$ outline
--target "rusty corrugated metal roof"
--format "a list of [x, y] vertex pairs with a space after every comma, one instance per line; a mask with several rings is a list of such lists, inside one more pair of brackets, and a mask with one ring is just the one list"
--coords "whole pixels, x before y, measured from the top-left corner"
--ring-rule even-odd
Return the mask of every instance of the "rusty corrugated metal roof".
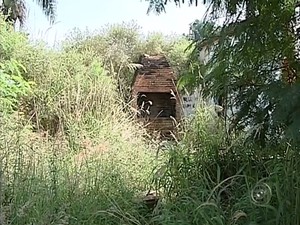
[[[166, 135], [170, 132], [176, 133], [177, 128], [174, 120], [179, 121], [181, 117], [181, 112], [179, 96], [176, 86], [176, 76], [173, 70], [169, 64], [165, 56], [161, 55], [144, 55], [140, 57], [139, 63], [143, 66], [136, 71], [132, 86], [133, 107], [138, 111], [140, 106], [138, 104], [139, 94], [141, 93], [147, 97], [153, 103], [150, 107], [149, 114], [145, 118], [143, 117], [137, 118], [144, 123], [145, 127], [151, 132], [158, 131]], [[170, 96], [166, 99], [166, 95]], [[165, 115], [166, 113], [171, 115]]]
[[134, 79], [133, 88], [143, 92], [170, 92], [170, 89], [174, 89], [176, 81], [176, 78], [174, 72], [170, 66], [165, 56], [161, 55], [157, 55], [151, 56], [147, 55], [143, 55], [140, 59], [140, 63], [144, 66], [137, 70], [136, 74]]

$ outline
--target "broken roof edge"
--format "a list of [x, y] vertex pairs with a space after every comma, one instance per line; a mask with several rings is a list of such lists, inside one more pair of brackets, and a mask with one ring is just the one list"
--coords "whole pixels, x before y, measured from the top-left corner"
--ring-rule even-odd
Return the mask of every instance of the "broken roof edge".
[[166, 58], [165, 54], [155, 54], [151, 55], [147, 54], [141, 54], [139, 58], [139, 62], [141, 62], [142, 59], [145, 58], [154, 60], [163, 59], [167, 61], [168, 63], [167, 56]]
[[144, 65], [143, 64], [143, 59], [147, 59], [151, 61], [152, 60], [158, 60], [160, 59], [166, 62], [169, 68], [171, 68], [173, 72], [175, 72], [174, 71], [171, 66], [169, 62], [169, 61], [165, 55], [166, 54], [155, 54], [151, 55], [147, 54], [140, 54], [138, 62], [133, 62], [134, 64], [138, 64], [142, 66], [140, 68], [136, 68], [132, 79], [131, 86], [131, 87], [133, 86], [136, 79], [136, 77], [140, 71], [142, 69], [146, 66]]

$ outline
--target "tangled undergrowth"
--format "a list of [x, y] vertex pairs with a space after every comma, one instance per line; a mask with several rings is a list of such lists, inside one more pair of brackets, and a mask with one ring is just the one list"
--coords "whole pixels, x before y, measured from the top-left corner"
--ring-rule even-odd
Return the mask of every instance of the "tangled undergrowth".
[[[1, 108], [0, 131], [0, 224], [119, 224], [132, 219], [127, 215], [136, 214], [140, 211], [135, 200], [137, 194], [148, 189], [152, 167], [157, 163], [156, 156], [156, 145], [145, 139], [145, 132], [124, 110], [120, 100], [115, 81], [96, 59], [87, 62], [89, 56], [76, 52], [57, 52], [46, 49], [42, 46], [32, 46], [22, 34], [16, 33], [1, 20], [0, 36], [6, 42], [1, 42], [1, 87], [8, 92], [1, 92], [0, 100], [6, 107]], [[18, 67], [13, 65], [16, 60]]]
[[235, 224], [279, 224], [283, 225], [290, 224], [300, 224], [299, 212], [300, 208], [300, 193], [299, 189], [300, 181], [299, 173], [300, 169], [299, 161], [300, 157], [298, 149], [289, 145], [265, 148], [260, 148], [252, 143], [244, 142], [245, 138], [242, 134], [228, 145], [222, 128], [223, 122], [218, 119], [211, 107], [203, 105], [198, 110], [194, 118], [188, 122], [181, 141], [175, 145], [170, 145], [165, 152], [167, 160], [157, 171], [159, 175], [156, 180], [156, 184], [165, 194], [165, 202], [162, 206], [160, 215], [155, 217], [154, 221], [159, 224], [210, 224], [214, 225]]
[[[261, 149], [251, 142], [244, 143], [244, 134], [239, 134], [228, 143], [224, 135], [223, 123], [208, 105], [201, 105], [194, 117], [183, 124], [180, 141], [165, 144], [157, 155], [159, 144], [148, 139], [144, 130], [131, 117], [125, 109], [118, 87], [119, 83], [93, 51], [63, 50], [59, 51], [49, 50], [41, 46], [33, 46], [21, 33], [16, 33], [1, 20], [0, 33], [1, 42], [0, 63], [0, 101], [1, 105], [0, 116], [0, 224], [89, 224], [133, 224], [137, 225], [152, 224], [170, 225], [175, 224], [252, 224], [270, 224], [291, 225], [300, 224], [299, 154], [295, 146], [285, 145]], [[139, 199], [138, 194], [151, 188], [155, 189], [162, 196], [154, 209], [149, 210]]]

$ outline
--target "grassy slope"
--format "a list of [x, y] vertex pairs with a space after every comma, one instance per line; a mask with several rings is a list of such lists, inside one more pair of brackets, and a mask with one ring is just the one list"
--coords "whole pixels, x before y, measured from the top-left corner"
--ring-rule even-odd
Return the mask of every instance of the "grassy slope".
[[5, 41], [2, 45], [4, 50], [1, 54], [1, 64], [10, 63], [5, 60], [15, 59], [25, 67], [26, 71], [22, 75], [27, 79], [34, 82], [33, 93], [21, 98], [18, 112], [13, 113], [6, 111], [0, 118], [0, 180], [0, 224], [120, 224], [132, 219], [129, 215], [137, 217], [142, 213], [134, 202], [135, 196], [138, 192], [147, 190], [152, 169], [155, 165], [155, 146], [147, 142], [144, 137], [144, 131], [128, 115], [124, 113], [118, 95], [115, 82], [102, 67], [100, 63], [86, 55], [77, 52], [54, 52], [39, 46], [31, 46], [21, 34], [17, 34], [4, 28], [1, 31], [0, 36]]

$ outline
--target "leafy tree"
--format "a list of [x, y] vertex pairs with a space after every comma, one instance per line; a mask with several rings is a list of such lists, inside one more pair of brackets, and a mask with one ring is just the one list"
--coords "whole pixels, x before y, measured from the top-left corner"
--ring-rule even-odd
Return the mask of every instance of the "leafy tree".
[[131, 23], [113, 24], [94, 32], [87, 31], [82, 33], [80, 30], [74, 30], [68, 39], [66, 46], [67, 49], [77, 51], [81, 53], [88, 52], [90, 57], [85, 59], [87, 63], [97, 58], [102, 64], [105, 69], [108, 70], [110, 75], [117, 81], [119, 93], [127, 102], [131, 97], [130, 93], [131, 89], [132, 80], [135, 70], [140, 66], [138, 63], [139, 57], [143, 54], [155, 55], [156, 54], [164, 54], [175, 69], [177, 73], [182, 73], [182, 70], [188, 58], [187, 52], [184, 52], [185, 48], [189, 45], [189, 41], [185, 37], [169, 36], [165, 36], [160, 33], [151, 33], [145, 37], [141, 35], [139, 26], [135, 23]]
[[[169, 2], [173, 2], [169, 0], [145, 0], [149, 2], [149, 7], [147, 13], [151, 13], [149, 12], [153, 11], [159, 14], [160, 13], [163, 11], [165, 12], [165, 7], [168, 3]], [[198, 0], [187, 0], [189, 1], [181, 0], [183, 1], [177, 0], [173, 0], [174, 3], [178, 6], [182, 3], [188, 2], [189, 5], [191, 5], [195, 4], [197, 7], [198, 3]], [[206, 1], [207, 0], [204, 0], [204, 4]]]
[[[255, 0], [251, 1], [245, 0], [234, 1], [230, 0], [212, 0], [203, 2], [208, 8], [205, 21], [218, 23], [221, 18], [225, 18], [221, 28], [218, 33], [207, 38], [197, 38], [195, 47], [198, 51], [204, 46], [209, 44], [214, 46], [213, 53], [207, 64], [209, 68], [201, 81], [205, 86], [205, 93], [216, 97], [224, 95], [224, 101], [227, 108], [233, 108], [234, 115], [231, 121], [231, 127], [237, 130], [247, 129], [251, 131], [250, 139], [255, 139], [262, 147], [271, 142], [275, 144], [282, 141], [287, 141], [295, 143], [300, 143], [300, 111], [299, 46], [298, 22], [299, 18], [299, 2], [295, 0], [271, 0], [263, 1]], [[163, 10], [168, 1], [150, 1], [150, 9], [154, 9], [158, 12]], [[180, 1], [173, 0], [177, 5]], [[189, 3], [196, 3], [196, 1], [189, 1]]]
[[148, 35], [143, 45], [143, 49], [142, 51], [146, 54], [153, 55], [157, 54], [161, 54], [167, 51], [171, 48], [169, 40], [161, 33], [157, 32], [155, 32]]
[[32, 93], [32, 87], [34, 83], [23, 78], [25, 73], [26, 73], [26, 69], [19, 61], [14, 58], [14, 49], [19, 48], [21, 44], [26, 43], [26, 39], [22, 34], [12, 31], [12, 27], [5, 23], [3, 18], [0, 16], [0, 36], [1, 40], [3, 40], [0, 44], [0, 106], [1, 104], [0, 113], [0, 117], [4, 115], [5, 113], [10, 112], [18, 106], [20, 99]]
[[[187, 63], [185, 73], [180, 77], [179, 84], [180, 88], [185, 88], [190, 91], [197, 88], [201, 86], [201, 82], [205, 73], [207, 69], [205, 63], [207, 62], [208, 56], [212, 50], [213, 44], [210, 37], [217, 34], [219, 27], [211, 22], [204, 22], [197, 19], [194, 22], [190, 24], [190, 31], [187, 37], [191, 42], [187, 49], [185, 49], [185, 52], [189, 51]], [[206, 40], [206, 43], [198, 47], [198, 42], [201, 40]]]
[[137, 24], [133, 22], [109, 25], [97, 31], [93, 32], [87, 31], [84, 33], [76, 29], [70, 36], [66, 48], [71, 50], [71, 49], [81, 53], [88, 52], [91, 57], [85, 60], [93, 61], [95, 58], [101, 62], [103, 66], [116, 81], [120, 95], [126, 99], [130, 98], [130, 86], [134, 71], [139, 66], [136, 63], [141, 53], [141, 42], [139, 28]]
[[184, 36], [180, 36], [174, 35], [167, 36], [162, 33], [153, 32], [149, 34], [143, 42], [142, 40], [140, 52], [142, 54], [147, 54], [152, 55], [161, 54], [165, 55], [168, 60], [170, 64], [174, 69], [176, 73], [180, 75], [184, 72], [190, 51], [185, 51], [187, 47], [192, 43], [189, 39]]
[[188, 47], [191, 43], [192, 42], [185, 37], [178, 37], [170, 43], [171, 47], [168, 51], [164, 52], [170, 64], [175, 71], [179, 76], [180, 77], [185, 73], [187, 66], [186, 66], [189, 60], [189, 57], [191, 50], [187, 50]]
[[[25, 0], [2, 0], [1, 10], [3, 14], [7, 17], [6, 21], [11, 23], [15, 26], [17, 20], [19, 20], [21, 26], [23, 26], [25, 22], [26, 16], [26, 7]], [[57, 0], [35, 0], [37, 4], [41, 7], [43, 11], [46, 16], [50, 21], [50, 23], [53, 23], [55, 19], [56, 7]]]

